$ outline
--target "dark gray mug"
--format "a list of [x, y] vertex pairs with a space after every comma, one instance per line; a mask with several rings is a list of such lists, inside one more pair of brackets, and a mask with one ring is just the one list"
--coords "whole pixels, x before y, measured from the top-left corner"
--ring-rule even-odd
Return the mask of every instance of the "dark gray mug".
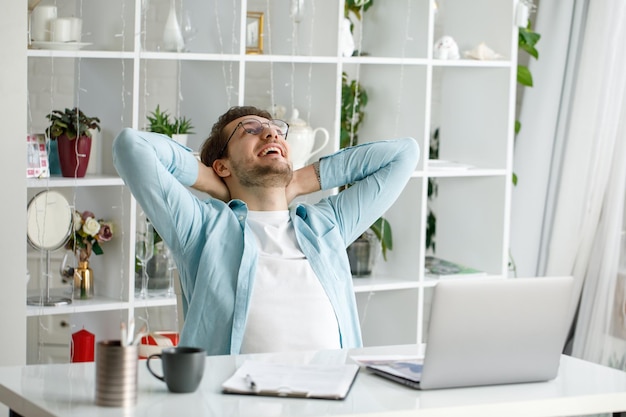
[[[189, 393], [193, 392], [198, 388], [203, 376], [205, 364], [206, 351], [202, 348], [178, 346], [176, 347], [164, 348], [161, 353], [150, 355], [147, 360], [146, 364], [149, 371], [152, 375], [166, 383], [169, 391], [176, 393]], [[159, 357], [162, 361], [163, 377], [157, 374], [150, 368], [150, 360]]]

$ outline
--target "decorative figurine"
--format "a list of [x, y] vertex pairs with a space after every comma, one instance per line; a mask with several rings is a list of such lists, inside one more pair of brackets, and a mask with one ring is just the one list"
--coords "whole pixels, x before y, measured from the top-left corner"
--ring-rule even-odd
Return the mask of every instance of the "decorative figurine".
[[435, 59], [448, 60], [456, 60], [460, 58], [459, 49], [457, 44], [454, 39], [450, 36], [443, 36], [434, 44], [433, 55]]

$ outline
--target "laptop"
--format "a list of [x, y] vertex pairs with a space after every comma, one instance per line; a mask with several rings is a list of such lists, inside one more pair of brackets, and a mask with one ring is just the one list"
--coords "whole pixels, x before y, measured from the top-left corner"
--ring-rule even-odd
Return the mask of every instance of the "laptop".
[[366, 364], [366, 368], [376, 374], [417, 389], [427, 390], [432, 389], [546, 381], [556, 377], [569, 326], [569, 316], [573, 281], [573, 277], [498, 278], [487, 277], [467, 279], [453, 279], [438, 282], [434, 289], [427, 343], [423, 360], [396, 360]]

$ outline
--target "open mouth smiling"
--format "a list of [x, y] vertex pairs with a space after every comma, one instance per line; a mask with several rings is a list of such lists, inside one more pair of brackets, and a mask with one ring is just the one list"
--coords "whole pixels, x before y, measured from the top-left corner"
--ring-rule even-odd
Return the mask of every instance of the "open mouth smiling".
[[284, 157], [283, 151], [281, 147], [275, 146], [268, 146], [263, 149], [257, 156], [262, 157], [270, 155], [279, 155], [283, 157]]

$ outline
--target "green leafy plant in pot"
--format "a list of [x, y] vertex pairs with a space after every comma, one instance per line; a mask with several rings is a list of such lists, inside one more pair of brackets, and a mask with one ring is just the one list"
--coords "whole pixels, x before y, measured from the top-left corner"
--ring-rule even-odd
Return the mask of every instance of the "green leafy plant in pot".
[[54, 110], [46, 116], [50, 123], [46, 131], [46, 135], [52, 140], [56, 140], [58, 147], [58, 153], [61, 172], [64, 177], [85, 177], [91, 151], [92, 130], [101, 130], [99, 118], [86, 116], [78, 107], [72, 109], [68, 108], [64, 110]]
[[185, 117], [173, 117], [166, 111], [161, 111], [160, 106], [157, 105], [156, 109], [147, 116], [149, 124], [147, 129], [152, 132], [163, 134], [186, 146], [187, 135], [195, 133], [191, 130], [195, 129], [190, 119]]
[[[380, 217], [371, 225], [369, 229], [347, 248], [353, 275], [358, 276], [366, 276], [371, 274], [373, 266], [373, 260], [376, 256], [376, 251], [371, 250], [372, 247], [381, 249], [383, 260], [387, 261], [387, 251], [392, 250], [393, 246], [392, 230], [390, 224], [384, 217]], [[345, 72], [342, 75], [342, 86], [340, 132], [340, 148], [356, 145], [358, 141], [358, 130], [365, 115], [364, 108], [368, 102], [367, 92], [357, 80], [350, 80]]]

